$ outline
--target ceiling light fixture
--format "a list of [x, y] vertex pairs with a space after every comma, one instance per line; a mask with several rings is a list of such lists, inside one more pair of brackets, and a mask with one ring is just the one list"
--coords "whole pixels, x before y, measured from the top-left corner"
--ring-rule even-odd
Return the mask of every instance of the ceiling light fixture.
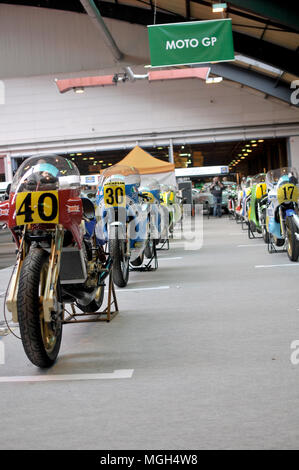
[[85, 91], [84, 87], [77, 87], [73, 88], [74, 92], [78, 94], [81, 94], [85, 92]]
[[224, 11], [227, 7], [227, 4], [225, 3], [215, 3], [212, 5], [212, 9], [213, 13], [224, 12]]
[[219, 83], [223, 81], [223, 77], [219, 77], [219, 76], [217, 77], [210, 77], [206, 79], [206, 84], [210, 84]]

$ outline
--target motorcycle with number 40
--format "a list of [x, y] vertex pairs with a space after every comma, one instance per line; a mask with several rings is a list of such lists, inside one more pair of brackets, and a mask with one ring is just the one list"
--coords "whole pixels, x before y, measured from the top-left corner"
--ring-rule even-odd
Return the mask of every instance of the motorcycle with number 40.
[[99, 310], [103, 301], [105, 280], [109, 273], [111, 262], [97, 242], [94, 231], [96, 222], [94, 206], [89, 200], [80, 197], [80, 175], [78, 169], [71, 161], [57, 155], [26, 158], [13, 178], [9, 200], [0, 203], [0, 222], [6, 223], [11, 231], [17, 246], [17, 260], [6, 292], [6, 307], [12, 314], [13, 322], [19, 323], [21, 338], [25, 352], [32, 363], [41, 368], [47, 368], [54, 364], [60, 349], [64, 319], [64, 305], [68, 303], [76, 304], [82, 312], [94, 312]]

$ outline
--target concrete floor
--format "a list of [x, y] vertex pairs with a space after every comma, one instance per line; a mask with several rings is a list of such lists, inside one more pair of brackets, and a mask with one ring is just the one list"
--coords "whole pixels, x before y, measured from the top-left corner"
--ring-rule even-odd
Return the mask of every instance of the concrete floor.
[[[0, 383], [0, 449], [7, 449], [267, 449], [296, 449], [299, 445], [299, 367], [291, 364], [291, 342], [299, 338], [299, 301], [298, 292], [299, 264], [289, 263], [286, 253], [269, 255], [262, 240], [248, 240], [247, 235], [233, 220], [211, 218], [204, 221], [204, 247], [198, 251], [184, 251], [181, 242], [173, 242], [170, 251], [161, 251], [159, 271], [150, 273], [132, 273], [129, 287], [117, 293], [121, 312], [111, 323], [65, 326], [61, 353], [57, 364], [48, 372], [40, 372], [27, 360], [20, 342], [10, 335], [0, 340], [5, 344], [6, 363], [0, 366], [0, 376], [19, 376], [98, 373], [124, 369], [135, 369], [131, 379], [63, 381], [26, 383]], [[5, 290], [9, 269], [0, 271], [1, 292]], [[154, 287], [166, 287], [162, 289], [134, 290]], [[282, 266], [259, 267], [274, 264]]]

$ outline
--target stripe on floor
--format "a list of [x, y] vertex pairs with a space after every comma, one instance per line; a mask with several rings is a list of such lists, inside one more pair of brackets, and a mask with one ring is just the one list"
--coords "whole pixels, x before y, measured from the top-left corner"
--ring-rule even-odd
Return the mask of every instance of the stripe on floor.
[[240, 244], [242, 245], [237, 245], [238, 248], [245, 247], [253, 247], [251, 246], [255, 247], [259, 246], [260, 247], [264, 247], [265, 249], [266, 245], [262, 244], [246, 244], [248, 245], [244, 244], [245, 245]]
[[299, 267], [299, 263], [289, 263], [287, 264], [281, 264], [265, 265], [256, 265], [255, 268], [264, 268], [281, 267]]
[[116, 289], [117, 292], [126, 292], [139, 291], [156, 290], [161, 290], [168, 289], [171, 287], [169, 286], [160, 286], [158, 287], [140, 288], [134, 288], [120, 289]]
[[74, 374], [64, 375], [60, 374], [54, 375], [45, 375], [23, 376], [0, 377], [0, 383], [23, 382], [39, 382], [62, 381], [70, 381], [97, 380], [120, 379], [125, 379], [132, 378], [134, 369], [124, 369], [122, 370], [116, 370], [111, 373], [85, 374]]

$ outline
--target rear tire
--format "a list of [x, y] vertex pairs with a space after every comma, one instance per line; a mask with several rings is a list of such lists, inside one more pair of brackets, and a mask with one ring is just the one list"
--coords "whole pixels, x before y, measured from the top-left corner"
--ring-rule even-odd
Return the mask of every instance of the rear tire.
[[274, 237], [275, 244], [277, 247], [281, 247], [284, 246], [285, 242], [285, 240], [283, 239], [278, 238]]
[[104, 296], [104, 291], [105, 287], [103, 286], [99, 286], [98, 289], [95, 299], [87, 305], [85, 306], [78, 303], [77, 304], [78, 308], [85, 313], [93, 312], [97, 312], [101, 307], [103, 302]]
[[[33, 364], [41, 368], [46, 368], [50, 367], [55, 363], [60, 349], [62, 334], [62, 320], [58, 313], [54, 311], [53, 320], [51, 323], [44, 322], [42, 299], [44, 292], [46, 275], [48, 271], [49, 263], [49, 254], [45, 251], [38, 248], [30, 250], [24, 261], [21, 269], [17, 301], [18, 318], [22, 342], [26, 355]], [[57, 289], [59, 290], [59, 280]], [[57, 298], [58, 303], [61, 298]]]
[[264, 211], [261, 222], [262, 232], [263, 239], [266, 244], [270, 243], [270, 238], [269, 234], [267, 230], [266, 219], [265, 213]]
[[143, 264], [144, 258], [144, 253], [143, 251], [142, 255], [138, 256], [134, 261], [131, 261], [131, 265], [137, 267], [141, 266]]
[[156, 243], [154, 239], [149, 238], [146, 245], [144, 253], [146, 258], [149, 259], [150, 259], [154, 256], [154, 252], [155, 246], [154, 248], [155, 243]]
[[299, 242], [296, 237], [296, 233], [299, 233], [299, 231], [292, 217], [287, 217], [286, 220], [287, 243], [287, 253], [290, 260], [294, 262], [298, 261], [299, 253]]
[[116, 227], [111, 227], [111, 231], [110, 233], [111, 237], [109, 240], [109, 251], [111, 256], [113, 260], [112, 270], [113, 280], [115, 284], [119, 287], [124, 287], [127, 285], [129, 277], [129, 260], [126, 256], [126, 246], [125, 241], [119, 237], [119, 226], [114, 226]]

